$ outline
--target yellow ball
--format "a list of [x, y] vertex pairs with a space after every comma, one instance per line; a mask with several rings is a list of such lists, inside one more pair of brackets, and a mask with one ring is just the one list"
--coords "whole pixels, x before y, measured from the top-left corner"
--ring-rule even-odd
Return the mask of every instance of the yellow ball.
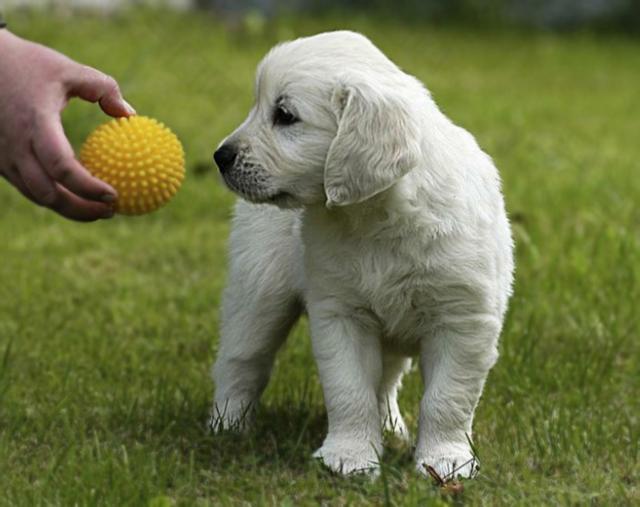
[[80, 161], [93, 175], [111, 185], [119, 193], [115, 205], [115, 212], [127, 215], [138, 215], [152, 212], [168, 202], [175, 194], [183, 181], [185, 172], [184, 152], [180, 141], [170, 130], [157, 120], [142, 116], [133, 116], [113, 120], [100, 126], [90, 134], [81, 149]]

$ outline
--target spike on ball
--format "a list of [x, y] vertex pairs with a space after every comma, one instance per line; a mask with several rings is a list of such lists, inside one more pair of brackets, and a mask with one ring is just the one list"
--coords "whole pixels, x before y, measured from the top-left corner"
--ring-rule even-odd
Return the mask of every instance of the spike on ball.
[[140, 215], [154, 211], [168, 202], [178, 190], [184, 178], [185, 170], [184, 152], [180, 142], [173, 132], [157, 120], [142, 116], [131, 116], [110, 121], [100, 126], [90, 134], [80, 151], [80, 161], [93, 175], [111, 185], [119, 194], [114, 206], [117, 213], [128, 215]]

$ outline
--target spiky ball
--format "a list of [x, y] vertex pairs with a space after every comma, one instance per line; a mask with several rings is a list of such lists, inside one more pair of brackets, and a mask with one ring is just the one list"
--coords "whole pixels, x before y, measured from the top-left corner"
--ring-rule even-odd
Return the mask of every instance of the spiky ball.
[[93, 175], [111, 185], [119, 193], [115, 205], [115, 212], [127, 215], [138, 215], [152, 212], [168, 202], [176, 193], [184, 178], [184, 152], [180, 141], [166, 126], [154, 119], [142, 116], [131, 116], [110, 121], [100, 126], [90, 134], [80, 151], [80, 161]]

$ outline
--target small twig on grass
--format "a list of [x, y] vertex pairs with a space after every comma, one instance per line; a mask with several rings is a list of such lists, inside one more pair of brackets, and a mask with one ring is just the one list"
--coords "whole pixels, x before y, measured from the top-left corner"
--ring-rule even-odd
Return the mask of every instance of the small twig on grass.
[[425, 468], [436, 484], [440, 489], [442, 493], [450, 494], [455, 496], [460, 494], [464, 491], [464, 487], [462, 482], [455, 480], [452, 476], [455, 470], [444, 478], [442, 478], [434, 468], [430, 465], [424, 464]]
[[475, 450], [472, 447], [472, 458], [453, 469], [443, 477], [430, 465], [425, 464], [424, 466], [428, 473], [443, 493], [454, 495], [460, 495], [464, 490], [463, 482], [456, 479], [456, 473], [471, 463], [472, 470], [476, 472], [477, 468], [476, 462], [477, 462]]

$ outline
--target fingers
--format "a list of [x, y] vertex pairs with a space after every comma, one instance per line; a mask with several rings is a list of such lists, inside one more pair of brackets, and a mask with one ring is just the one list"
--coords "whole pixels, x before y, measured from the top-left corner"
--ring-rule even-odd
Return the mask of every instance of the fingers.
[[4, 176], [28, 198], [38, 204], [51, 209], [67, 218], [78, 221], [92, 221], [103, 218], [109, 218], [113, 216], [113, 209], [111, 205], [85, 199], [73, 193], [54, 181], [43, 169], [33, 155], [21, 158], [17, 169], [7, 172]]
[[19, 168], [19, 176], [21, 181], [27, 190], [33, 201], [45, 207], [51, 207], [58, 199], [58, 191], [55, 183], [49, 175], [44, 172], [33, 156], [29, 154], [21, 160]]
[[[85, 199], [110, 203], [116, 200], [116, 191], [109, 185], [94, 177], [78, 162], [66, 137], [59, 117], [54, 114], [50, 114], [37, 120], [34, 130], [32, 142], [32, 149], [40, 169], [44, 169], [44, 174], [33, 169], [28, 156], [26, 161], [30, 171], [29, 176], [38, 190], [42, 189], [42, 197], [47, 199], [47, 192], [55, 190], [54, 181], [65, 187], [73, 193]], [[49, 187], [45, 190], [45, 175], [49, 180]]]
[[73, 74], [67, 79], [70, 96], [75, 96], [91, 102], [98, 102], [103, 111], [107, 114], [114, 117], [130, 116], [136, 114], [135, 110], [123, 99], [118, 85], [115, 79], [97, 70], [87, 66], [78, 65], [74, 70]]
[[57, 185], [58, 195], [58, 199], [50, 208], [68, 219], [87, 222], [102, 219], [111, 218], [114, 213], [113, 208], [109, 205], [84, 199], [72, 193], [64, 187]]

